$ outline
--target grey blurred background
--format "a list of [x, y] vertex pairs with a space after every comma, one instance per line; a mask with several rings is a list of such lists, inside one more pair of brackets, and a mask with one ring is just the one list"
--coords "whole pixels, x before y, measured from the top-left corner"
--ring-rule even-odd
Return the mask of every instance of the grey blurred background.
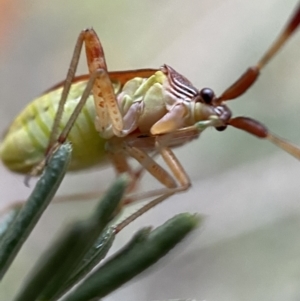
[[[200, 139], [175, 151], [192, 179], [193, 186], [188, 192], [173, 197], [132, 224], [120, 234], [113, 250], [117, 249], [125, 243], [135, 230], [146, 225], [158, 225], [176, 213], [185, 211], [202, 213], [206, 216], [205, 225], [159, 264], [106, 299], [111, 300], [152, 300], [172, 298], [195, 298], [199, 300], [300, 300], [300, 245], [299, 241], [300, 219], [300, 165], [298, 161], [269, 144], [232, 128], [222, 133], [208, 129]], [[186, 76], [198, 87], [212, 87], [218, 95], [250, 65], [256, 62], [278, 34], [298, 1], [294, 0], [254, 0], [250, 1], [232, 0], [172, 0], [156, 1], [126, 0], [120, 1], [36, 0], [26, 1], [14, 0], [9, 10], [0, 2], [3, 27], [0, 54], [0, 128], [4, 131], [11, 121], [28, 102], [48, 88], [65, 77], [76, 38], [81, 29], [94, 26], [104, 46], [109, 70], [121, 70], [159, 66], [167, 63]], [[258, 119], [279, 135], [300, 145], [300, 54], [300, 32], [298, 32], [263, 72], [255, 86], [244, 96], [229, 104], [235, 115], [246, 115]], [[85, 203], [75, 202], [50, 206], [0, 286], [0, 300], [10, 300], [40, 254], [69, 221], [75, 218], [84, 218], [93, 208], [94, 202]], [[114, 177], [112, 170], [108, 169], [87, 171], [66, 177], [59, 194], [105, 189]], [[0, 165], [1, 209], [17, 199], [24, 199], [32, 191], [23, 185], [23, 176], [13, 174]], [[157, 183], [147, 176], [142, 184], [142, 190], [149, 189]], [[85, 60], [81, 61], [79, 73], [86, 73]]]

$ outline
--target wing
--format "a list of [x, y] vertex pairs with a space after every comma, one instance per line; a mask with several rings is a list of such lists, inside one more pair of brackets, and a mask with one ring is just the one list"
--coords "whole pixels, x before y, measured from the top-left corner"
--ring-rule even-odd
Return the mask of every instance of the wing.
[[[136, 77], [148, 78], [149, 77], [159, 70], [160, 69], [137, 69], [135, 70], [115, 71], [109, 72], [110, 79], [114, 82], [118, 82], [123, 86], [127, 81]], [[89, 74], [85, 74], [83, 75], [75, 76], [72, 82], [75, 83], [82, 81], [86, 81], [88, 80], [90, 75]], [[63, 80], [45, 91], [41, 95], [48, 93], [57, 89], [63, 86], [65, 82], [65, 80]]]

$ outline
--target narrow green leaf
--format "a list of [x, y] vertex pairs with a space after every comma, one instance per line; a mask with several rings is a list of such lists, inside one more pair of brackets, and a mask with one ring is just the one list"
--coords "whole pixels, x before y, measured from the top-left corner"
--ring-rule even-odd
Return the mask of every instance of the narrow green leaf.
[[111, 246], [115, 238], [115, 232], [113, 228], [109, 227], [99, 238], [91, 249], [87, 253], [74, 272], [71, 276], [66, 282], [60, 290], [61, 292], [65, 292], [74, 285], [80, 280], [82, 279], [105, 257]]
[[153, 264], [166, 254], [192, 230], [196, 227], [199, 222], [199, 216], [184, 213], [176, 216], [168, 221], [164, 224], [148, 234], [146, 230], [142, 236], [140, 231], [131, 241], [129, 244], [90, 276], [69, 295], [63, 301], [87, 301], [96, 298], [101, 298], [107, 295], [140, 273]]
[[2, 278], [15, 257], [23, 244], [29, 235], [53, 197], [61, 182], [67, 169], [71, 156], [71, 146], [68, 144], [64, 144], [58, 149], [50, 159], [48, 164], [29, 198], [18, 215], [15, 221], [3, 238], [0, 253], [0, 279]]
[[122, 176], [115, 182], [102, 199], [91, 217], [83, 222], [77, 222], [67, 231], [61, 237], [44, 255], [39, 261], [30, 278], [15, 300], [30, 301], [37, 300], [50, 300], [56, 298], [66, 289], [65, 285], [69, 278], [80, 268], [79, 264], [93, 246], [102, 232], [107, 226], [108, 222], [114, 217], [130, 178]]
[[[34, 270], [30, 277], [25, 285], [14, 299], [16, 301], [32, 301], [36, 300], [47, 284], [55, 274], [60, 267], [63, 263], [63, 259], [67, 259], [71, 251], [77, 243], [82, 237], [82, 230], [81, 225], [73, 225], [73, 226], [69, 228], [65, 235], [61, 236], [57, 242], [54, 247], [47, 251], [47, 253], [38, 261]], [[48, 257], [46, 261], [44, 257]]]
[[[85, 276], [104, 258], [112, 244], [115, 237], [115, 232], [113, 228], [109, 227], [99, 238], [95, 245], [89, 251], [85, 256], [83, 260], [80, 264], [78, 269], [75, 272], [68, 280], [65, 286], [63, 291], [66, 292], [68, 288], [70, 288], [81, 279]], [[136, 233], [133, 239], [132, 238], [133, 243], [140, 242], [146, 238], [150, 232], [151, 228], [148, 227], [141, 230]], [[125, 248], [123, 250], [125, 253]]]
[[23, 204], [19, 203], [19, 204], [7, 209], [4, 214], [1, 215], [0, 222], [0, 244], [2, 241], [2, 239], [5, 235], [8, 230], [15, 220], [23, 205]]

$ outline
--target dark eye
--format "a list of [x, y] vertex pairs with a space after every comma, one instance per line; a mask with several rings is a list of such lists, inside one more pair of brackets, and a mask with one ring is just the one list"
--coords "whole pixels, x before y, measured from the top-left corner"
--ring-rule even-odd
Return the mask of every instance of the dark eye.
[[227, 128], [226, 124], [225, 126], [222, 126], [216, 127], [217, 132], [218, 131], [223, 131]]
[[215, 96], [213, 91], [209, 88], [204, 88], [200, 91], [200, 95], [203, 100], [204, 103], [207, 104], [211, 104], [214, 98], [214, 96]]

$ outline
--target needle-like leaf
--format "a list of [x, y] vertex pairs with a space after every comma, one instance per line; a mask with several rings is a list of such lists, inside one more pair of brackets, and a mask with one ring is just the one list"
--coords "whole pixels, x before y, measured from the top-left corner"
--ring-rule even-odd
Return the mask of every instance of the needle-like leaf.
[[164, 224], [153, 231], [149, 233], [149, 228], [145, 228], [138, 232], [128, 244], [128, 245], [91, 275], [69, 295], [65, 297], [64, 301], [86, 301], [104, 297], [146, 269], [157, 261], [166, 254], [190, 232], [198, 225], [200, 217], [186, 213], [175, 216]]
[[[108, 224], [118, 211], [118, 208], [124, 192], [128, 184], [129, 178], [124, 175], [117, 180], [108, 191], [104, 197], [100, 200], [99, 204], [90, 218], [82, 222], [78, 222], [74, 224], [59, 238], [39, 261], [30, 278], [17, 296], [16, 301], [51, 300], [55, 299], [82, 277], [94, 266], [89, 265], [95, 258], [100, 259], [101, 255], [105, 256], [114, 238], [114, 231], [110, 230], [105, 230]], [[102, 254], [96, 253], [95, 248], [99, 247], [99, 243], [98, 239], [101, 234], [103, 239], [102, 244]], [[85, 262], [86, 259], [90, 260]]]
[[71, 158], [71, 148], [70, 144], [62, 144], [59, 148], [49, 160], [48, 164], [28, 200], [23, 207], [9, 229], [6, 233], [1, 242], [0, 257], [0, 279], [2, 278], [12, 262], [25, 241], [38, 221], [44, 211], [52, 199], [58, 188], [64, 176]]

